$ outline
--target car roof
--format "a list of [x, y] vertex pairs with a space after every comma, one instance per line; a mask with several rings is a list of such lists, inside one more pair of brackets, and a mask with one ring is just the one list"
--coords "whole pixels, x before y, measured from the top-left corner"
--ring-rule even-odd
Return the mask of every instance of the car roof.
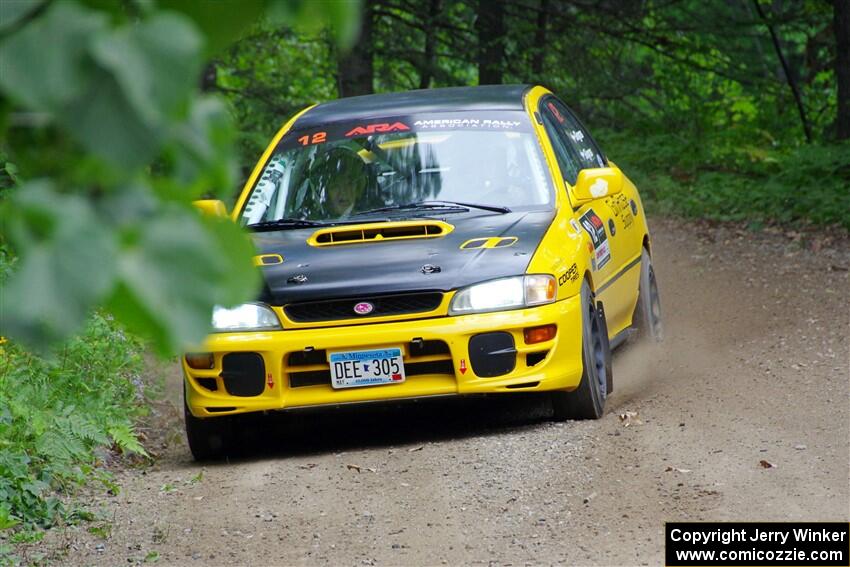
[[523, 96], [533, 86], [522, 84], [516, 85], [491, 85], [467, 87], [451, 87], [359, 96], [339, 99], [320, 104], [310, 109], [298, 118], [294, 126], [298, 129], [315, 127], [325, 123], [382, 117], [390, 117], [444, 111], [485, 110], [523, 110]]

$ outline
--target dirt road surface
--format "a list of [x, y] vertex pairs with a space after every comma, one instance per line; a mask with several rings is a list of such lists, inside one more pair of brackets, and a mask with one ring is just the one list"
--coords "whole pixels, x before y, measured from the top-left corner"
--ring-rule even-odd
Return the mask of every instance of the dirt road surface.
[[[775, 231], [759, 233], [655, 219], [654, 254], [660, 280], [667, 339], [659, 349], [626, 347], [615, 353], [615, 391], [601, 421], [551, 423], [545, 399], [509, 397], [327, 412], [258, 423], [246, 434], [246, 456], [226, 464], [193, 464], [181, 435], [180, 412], [169, 406], [159, 426], [171, 441], [153, 467], [118, 470], [119, 495], [93, 497], [90, 508], [104, 518], [99, 535], [88, 533], [92, 525], [52, 530], [38, 552], [49, 551], [61, 565], [123, 565], [144, 562], [181, 565], [324, 565], [479, 564], [662, 565], [664, 520], [850, 520], [850, 370], [848, 348], [850, 316], [849, 247], [847, 241]], [[168, 379], [173, 402], [179, 406], [179, 374]]]

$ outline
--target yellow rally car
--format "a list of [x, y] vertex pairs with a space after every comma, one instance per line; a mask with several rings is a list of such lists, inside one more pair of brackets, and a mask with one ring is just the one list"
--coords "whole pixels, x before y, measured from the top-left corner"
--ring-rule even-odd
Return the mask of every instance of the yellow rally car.
[[[549, 391], [556, 419], [600, 417], [612, 388], [610, 351], [632, 331], [660, 341], [661, 319], [646, 219], [636, 187], [609, 161], [574, 114], [548, 90], [539, 86], [513, 85], [437, 89], [341, 99], [302, 110], [279, 131], [255, 168], [230, 216], [253, 232], [265, 285], [255, 303], [214, 310], [213, 329], [202, 351], [184, 355], [186, 422], [189, 444], [196, 459], [213, 457], [228, 452], [241, 415], [251, 412], [435, 396]], [[207, 212], [224, 212], [221, 201], [199, 202]]]

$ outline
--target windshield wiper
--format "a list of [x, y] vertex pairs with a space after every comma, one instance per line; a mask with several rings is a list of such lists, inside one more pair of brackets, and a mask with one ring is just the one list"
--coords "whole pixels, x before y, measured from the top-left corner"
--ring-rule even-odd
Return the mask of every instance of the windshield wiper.
[[307, 228], [312, 227], [327, 226], [329, 223], [322, 222], [303, 219], [287, 218], [282, 218], [274, 220], [256, 223], [247, 225], [247, 228], [253, 230], [257, 231], [274, 230], [290, 228]]
[[404, 211], [418, 209], [437, 209], [451, 211], [464, 212], [468, 211], [468, 208], [459, 206], [418, 203], [411, 203], [407, 204], [403, 204], [387, 206], [358, 212], [351, 215], [352, 216], [363, 216], [376, 213], [396, 211]]
[[421, 201], [419, 204], [435, 205], [439, 204], [443, 204], [459, 206], [484, 210], [506, 214], [511, 212], [510, 208], [503, 206], [487, 205], [474, 203], [440, 200]]
[[419, 209], [440, 210], [451, 212], [468, 212], [469, 208], [473, 208], [506, 214], [512, 211], [506, 207], [494, 206], [450, 201], [436, 200], [432, 200], [382, 207], [358, 212], [350, 216], [359, 216], [383, 212], [396, 211], [403, 211]]

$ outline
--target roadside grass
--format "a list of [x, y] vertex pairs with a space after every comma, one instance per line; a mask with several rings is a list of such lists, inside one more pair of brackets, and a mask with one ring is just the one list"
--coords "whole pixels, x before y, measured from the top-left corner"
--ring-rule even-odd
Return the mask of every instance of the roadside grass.
[[801, 145], [794, 147], [781, 147], [768, 140], [742, 142], [730, 134], [719, 134], [698, 140], [671, 132], [649, 135], [624, 132], [603, 131], [599, 137], [606, 151], [637, 185], [649, 211], [661, 215], [674, 215], [723, 221], [744, 221], [752, 229], [757, 230], [767, 225], [794, 225], [839, 226], [850, 231], [850, 143]]
[[[134, 421], [146, 412], [142, 380], [144, 344], [125, 333], [107, 316], [96, 312], [80, 335], [49, 356], [37, 356], [4, 339], [0, 345], [0, 565], [13, 565], [23, 562], [14, 549], [19, 545], [36, 543], [43, 538], [45, 529], [58, 524], [70, 524], [97, 519], [74, 499], [84, 485], [100, 485], [105, 492], [118, 490], [104, 464], [119, 454], [146, 455], [134, 432]], [[11, 268], [13, 260], [8, 252], [0, 246], [0, 285]]]

